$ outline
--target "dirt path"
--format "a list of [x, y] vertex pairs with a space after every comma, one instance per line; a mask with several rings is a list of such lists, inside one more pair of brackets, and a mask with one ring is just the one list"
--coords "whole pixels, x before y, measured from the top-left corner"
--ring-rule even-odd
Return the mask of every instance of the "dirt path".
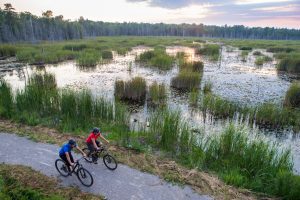
[[[63, 185], [70, 186], [78, 186], [83, 191], [95, 194], [100, 194], [105, 196], [109, 199], [120, 199], [127, 200], [146, 199], [157, 200], [161, 199], [166, 200], [176, 200], [174, 199], [182, 200], [195, 199], [200, 200], [213, 199], [205, 195], [200, 195], [194, 192], [191, 188], [186, 186], [182, 187], [170, 184], [160, 179], [159, 177], [133, 169], [125, 165], [120, 164], [117, 170], [113, 171], [108, 170], [101, 161], [96, 165], [83, 162], [85, 168], [92, 172], [95, 181], [93, 186], [89, 188], [82, 186], [74, 175], [66, 178], [60, 177], [54, 166], [54, 162], [58, 157], [59, 146], [55, 145], [34, 142], [26, 138], [17, 136], [12, 134], [0, 133], [0, 162], [3, 162], [7, 164], [19, 164], [32, 167], [34, 169], [39, 171], [48, 176], [52, 176], [59, 177]], [[79, 158], [81, 156], [75, 154], [75, 157]]]

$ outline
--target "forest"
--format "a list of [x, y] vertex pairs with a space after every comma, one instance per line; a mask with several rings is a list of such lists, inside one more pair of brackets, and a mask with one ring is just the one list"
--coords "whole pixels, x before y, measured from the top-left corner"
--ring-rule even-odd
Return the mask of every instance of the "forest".
[[21, 41], [35, 42], [43, 40], [48, 40], [52, 41], [57, 40], [63, 40], [80, 39], [89, 37], [104, 36], [118, 36], [122, 35], [135, 36], [158, 36], [201, 37], [214, 38], [247, 39], [259, 39], [282, 40], [296, 40], [300, 39], [300, 29], [293, 29], [266, 27], [267, 28], [255, 27], [252, 28], [241, 25], [227, 26], [221, 26], [198, 24], [173, 24], [157, 23], [153, 24], [149, 23], [136, 23], [132, 22], [114, 23], [99, 21], [92, 21], [80, 16], [78, 20], [73, 21], [64, 19], [63, 15], [54, 16], [54, 13], [50, 10], [43, 12], [41, 17], [34, 15], [29, 12], [17, 12], [11, 3], [6, 3], [2, 9], [0, 6], [0, 42], [4, 43], [13, 42], [23, 42]]

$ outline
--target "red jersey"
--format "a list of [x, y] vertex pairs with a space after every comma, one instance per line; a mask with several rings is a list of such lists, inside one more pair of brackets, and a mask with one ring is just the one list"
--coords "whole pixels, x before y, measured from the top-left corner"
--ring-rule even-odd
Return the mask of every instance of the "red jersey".
[[96, 136], [92, 131], [86, 140], [87, 143], [91, 143], [92, 141], [92, 139], [98, 140], [96, 139], [102, 134], [100, 133], [96, 134]]

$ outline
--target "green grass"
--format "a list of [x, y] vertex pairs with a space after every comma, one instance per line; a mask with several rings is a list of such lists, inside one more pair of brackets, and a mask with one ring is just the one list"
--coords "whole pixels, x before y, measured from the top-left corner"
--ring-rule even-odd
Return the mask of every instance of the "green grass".
[[243, 46], [238, 48], [240, 49], [238, 50], [248, 51], [252, 51], [253, 48], [248, 46]]
[[204, 83], [203, 92], [205, 94], [211, 93], [212, 91], [213, 83], [210, 81], [208, 81]]
[[122, 100], [134, 103], [143, 103], [145, 99], [146, 95], [146, 82], [144, 78], [140, 77], [136, 77], [128, 81], [118, 80], [115, 83], [115, 95], [116, 99]]
[[285, 97], [284, 104], [289, 107], [300, 109], [300, 82], [296, 82], [292, 83], [287, 92]]
[[203, 62], [199, 61], [189, 62], [185, 62], [181, 61], [179, 67], [180, 71], [183, 72], [183, 71], [188, 72], [193, 72], [198, 73], [203, 72], [204, 65]]
[[288, 47], [269, 47], [268, 49], [267, 47], [267, 52], [277, 53], [282, 52], [291, 53], [289, 52], [295, 51], [295, 49]]
[[219, 59], [220, 53], [220, 46], [216, 44], [205, 44], [200, 48], [198, 48], [196, 52], [197, 54], [209, 56], [211, 60], [216, 61]]
[[113, 59], [113, 55], [112, 51], [106, 50], [104, 52], [103, 50], [101, 54], [102, 58], [103, 59], [109, 60]]
[[101, 56], [99, 52], [95, 51], [88, 51], [84, 50], [86, 51], [81, 52], [76, 60], [77, 64], [82, 67], [93, 67], [97, 65], [100, 61], [101, 60]]
[[288, 58], [284, 58], [281, 60], [280, 61], [277, 67], [278, 71], [284, 71], [290, 73], [300, 73], [300, 58], [298, 57], [286, 57]]
[[228, 118], [233, 119], [236, 114], [238, 113], [243, 116], [245, 120], [249, 121], [250, 123], [254, 123], [254, 122], [258, 125], [262, 127], [267, 126], [274, 128], [280, 128], [292, 126], [295, 130], [299, 130], [300, 126], [300, 119], [299, 121], [300, 114], [299, 110], [292, 109], [287, 107], [279, 107], [278, 105], [270, 103], [266, 103], [259, 105], [253, 107], [239, 104], [222, 98], [218, 96], [211, 94], [207, 94], [202, 97], [199, 107], [204, 113], [212, 113], [215, 117], [224, 118]]
[[15, 47], [11, 45], [1, 45], [0, 48], [0, 57], [11, 57], [16, 55], [16, 49], [17, 51], [16, 47]]
[[199, 88], [200, 86], [201, 77], [202, 73], [197, 73], [193, 72], [181, 71], [183, 72], [179, 72], [179, 73], [176, 77], [172, 78], [171, 82], [171, 86], [179, 90], [186, 91], [191, 91], [192, 89]]
[[200, 93], [199, 95], [199, 91], [198, 89], [194, 89], [190, 92], [189, 97], [189, 104], [192, 106], [196, 107], [198, 104], [199, 97]]
[[264, 63], [264, 58], [262, 57], [257, 57], [255, 61], [255, 65], [260, 66], [262, 66]]
[[6, 95], [0, 96], [0, 107], [1, 115], [6, 118], [12, 119], [16, 121], [30, 125], [42, 124], [51, 127], [57, 128], [64, 132], [70, 131], [79, 132], [83, 130], [89, 129], [96, 124], [102, 124], [106, 125], [113, 124], [117, 127], [123, 127], [123, 131], [127, 129], [128, 121], [127, 111], [122, 104], [116, 102], [115, 104], [100, 97], [96, 98], [92, 97], [91, 92], [87, 90], [77, 92], [70, 90], [59, 90], [56, 86], [56, 81], [54, 75], [45, 73], [47, 74], [35, 74], [30, 78], [28, 83], [23, 90], [18, 91], [14, 96], [6, 83], [4, 81], [0, 86], [0, 93], [5, 92]]
[[160, 48], [156, 48], [156, 49], [151, 51], [147, 51], [139, 55], [136, 60], [144, 63], [147, 65], [152, 66], [158, 68], [162, 70], [170, 70], [172, 67], [174, 62], [174, 58], [170, 56], [166, 53], [165, 49]]
[[248, 50], [242, 50], [241, 53], [242, 61], [245, 62], [247, 61], [247, 59], [249, 52]]
[[166, 103], [167, 94], [166, 93], [166, 88], [164, 84], [159, 84], [156, 82], [154, 82], [149, 88], [149, 99], [152, 105], [156, 106], [159, 105], [165, 105]]

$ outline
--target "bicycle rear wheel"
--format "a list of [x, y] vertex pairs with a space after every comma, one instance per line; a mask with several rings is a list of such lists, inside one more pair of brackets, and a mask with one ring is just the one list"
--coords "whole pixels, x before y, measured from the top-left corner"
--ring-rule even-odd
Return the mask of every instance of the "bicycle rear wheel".
[[108, 154], [107, 154], [103, 156], [103, 161], [106, 167], [111, 170], [115, 170], [117, 168], [118, 164], [115, 158], [112, 156]]
[[69, 176], [68, 168], [63, 160], [59, 159], [58, 158], [55, 162], [55, 166], [57, 170], [61, 175], [65, 177]]
[[92, 157], [92, 156], [88, 154], [90, 154], [90, 150], [88, 148], [85, 148], [81, 150], [88, 156], [84, 158], [87, 162], [92, 163], [93, 162]]
[[79, 168], [77, 172], [77, 176], [79, 180], [84, 186], [89, 187], [93, 185], [93, 178], [90, 172], [84, 168]]

